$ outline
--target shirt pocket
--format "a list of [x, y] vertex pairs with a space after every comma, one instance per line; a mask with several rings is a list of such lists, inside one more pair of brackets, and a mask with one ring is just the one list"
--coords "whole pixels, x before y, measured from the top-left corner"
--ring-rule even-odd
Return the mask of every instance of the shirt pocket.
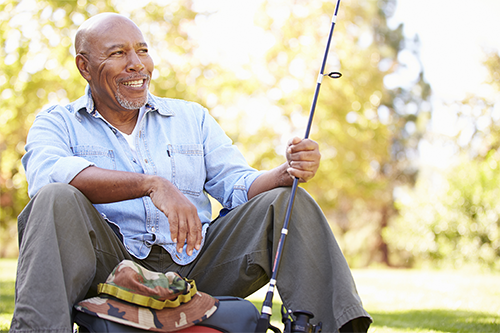
[[71, 147], [74, 156], [81, 157], [95, 164], [95, 166], [105, 169], [116, 170], [116, 166], [115, 157], [114, 151], [103, 147], [86, 145], [84, 146], [81, 145], [77, 146]]
[[206, 177], [204, 158], [203, 145], [199, 144], [186, 144], [174, 145], [168, 144], [167, 153], [171, 158], [172, 162], [172, 182], [182, 193], [199, 196], [203, 190]]

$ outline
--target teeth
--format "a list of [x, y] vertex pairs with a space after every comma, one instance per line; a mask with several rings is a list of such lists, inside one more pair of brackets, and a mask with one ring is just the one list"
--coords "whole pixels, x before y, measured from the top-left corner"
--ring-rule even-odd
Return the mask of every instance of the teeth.
[[139, 80], [123, 82], [124, 85], [132, 87], [141, 87], [143, 84], [143, 80], [141, 80], [143, 79]]

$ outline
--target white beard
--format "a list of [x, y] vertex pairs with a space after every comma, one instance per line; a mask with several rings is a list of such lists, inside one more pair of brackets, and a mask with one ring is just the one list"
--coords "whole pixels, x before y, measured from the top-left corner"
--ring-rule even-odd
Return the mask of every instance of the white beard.
[[120, 86], [119, 84], [115, 94], [115, 97], [119, 103], [122, 107], [131, 110], [135, 110], [139, 109], [144, 106], [147, 102], [147, 97], [146, 95], [143, 99], [132, 101], [128, 100], [121, 94], [120, 90]]

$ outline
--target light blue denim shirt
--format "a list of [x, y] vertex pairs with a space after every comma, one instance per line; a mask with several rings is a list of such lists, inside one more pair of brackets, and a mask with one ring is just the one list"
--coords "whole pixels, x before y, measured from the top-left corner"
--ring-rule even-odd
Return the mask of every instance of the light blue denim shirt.
[[[205, 108], [196, 103], [173, 99], [161, 98], [149, 94], [145, 114], [140, 122], [135, 141], [138, 160], [133, 154], [123, 135], [103, 118], [95, 108], [88, 85], [85, 96], [66, 106], [56, 105], [38, 114], [28, 135], [25, 154], [22, 159], [29, 186], [29, 194], [32, 198], [43, 185], [56, 182], [68, 183], [82, 170], [93, 165], [102, 168], [162, 176], [172, 182], [196, 207], [202, 224], [204, 237], [211, 218], [211, 205], [206, 192], [220, 202], [224, 208], [231, 209], [247, 201], [247, 190], [261, 172], [249, 167], [245, 159]], [[177, 253], [170, 234], [168, 220], [164, 214], [156, 208], [148, 196], [136, 199], [107, 204], [95, 204], [96, 208], [108, 221], [116, 226], [123, 239], [124, 245], [131, 254], [140, 259], [147, 257], [153, 244], [164, 246], [177, 264], [187, 264], [196, 258], [198, 251], [194, 250], [191, 256], [186, 255], [185, 246], [182, 253]]]

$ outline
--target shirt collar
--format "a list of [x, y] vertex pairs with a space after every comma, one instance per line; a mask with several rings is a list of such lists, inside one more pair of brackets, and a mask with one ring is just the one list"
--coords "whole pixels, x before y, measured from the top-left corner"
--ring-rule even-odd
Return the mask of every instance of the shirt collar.
[[[96, 116], [97, 112], [92, 96], [91, 90], [88, 84], [85, 89], [85, 95], [76, 101], [75, 102], [75, 110], [81, 111], [82, 110], [86, 110], [87, 113], [92, 116]], [[175, 114], [173, 110], [167, 105], [163, 102], [161, 108], [158, 107], [159, 102], [157, 97], [148, 92], [148, 99], [146, 105], [146, 112], [153, 111], [158, 111], [161, 115], [168, 116], [174, 116]]]

